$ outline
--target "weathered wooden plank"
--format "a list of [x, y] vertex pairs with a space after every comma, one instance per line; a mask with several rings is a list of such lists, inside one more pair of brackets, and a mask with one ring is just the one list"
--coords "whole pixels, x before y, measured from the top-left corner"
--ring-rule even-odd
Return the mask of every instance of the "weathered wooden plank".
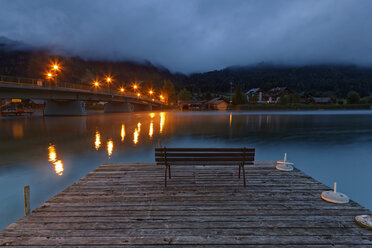
[[[27, 229], [23, 229], [24, 232], [23, 237], [30, 237], [34, 236], [45, 237], [57, 237], [61, 236], [78, 237], [110, 237], [131, 236], [155, 236], [164, 235], [175, 236], [179, 234], [196, 236], [201, 234], [210, 236], [217, 235], [228, 235], [232, 236], [236, 235], [240, 236], [245, 235], [245, 236], [258, 234], [262, 234], [268, 231], [272, 236], [295, 235], [317, 236], [326, 235], [333, 235], [334, 233], [345, 236], [357, 236], [361, 235], [372, 236], [372, 233], [364, 229], [345, 228], [339, 227], [338, 228], [322, 227], [311, 228], [297, 227], [292, 228], [288, 227], [270, 227], [264, 228], [260, 227], [230, 228], [155, 228], [128, 228], [92, 229], [85, 229], [71, 230], [67, 229], [51, 230], [44, 227], [37, 227], [39, 228]], [[1, 234], [5, 237], [17, 237], [20, 233], [16, 231], [5, 231]]]
[[164, 235], [163, 237], [151, 237], [143, 236], [129, 237], [89, 237], [89, 239], [84, 237], [67, 237], [63, 236], [57, 237], [24, 237], [20, 238], [6, 237], [3, 238], [3, 244], [11, 244], [15, 243], [21, 245], [37, 245], [39, 244], [52, 245], [105, 245], [146, 244], [156, 244], [160, 245], [179, 244], [194, 244], [192, 245], [207, 244], [211, 245], [218, 244], [252, 244], [271, 245], [276, 243], [284, 245], [287, 244], [299, 244], [303, 245], [312, 244], [332, 244], [349, 245], [360, 244], [371, 245], [372, 238], [364, 236], [352, 236], [334, 235], [330, 236], [328, 235], [313, 237], [315, 236], [296, 236], [292, 235], [284, 236], [259, 235], [243, 236], [225, 236], [221, 235], [215, 236], [204, 236], [200, 235], [194, 236], [190, 236], [178, 235], [173, 237]]
[[210, 222], [206, 221], [200, 222], [191, 221], [175, 222], [165, 222], [162, 220], [140, 221], [124, 222], [98, 222], [94, 223], [90, 222], [68, 222], [64, 223], [56, 222], [21, 222], [23, 223], [18, 222], [14, 223], [4, 230], [14, 232], [25, 231], [34, 229], [39, 230], [100, 230], [123, 229], [170, 229], [168, 230], [177, 229], [225, 229], [270, 228], [274, 229], [285, 228], [291, 228], [296, 229], [300, 228], [313, 229], [334, 228], [335, 234], [338, 229], [353, 229], [353, 231], [359, 232], [370, 235], [369, 230], [358, 229], [351, 227], [353, 223], [352, 221], [336, 221], [332, 222], [322, 221], [306, 221], [302, 222], [297, 220], [288, 220], [284, 221], [280, 220], [253, 222], [255, 221], [247, 222], [243, 222], [239, 221], [231, 222], [226, 221], [222, 222], [216, 221]]
[[[303, 216], [304, 210], [280, 210], [252, 209], [248, 210], [244, 209], [237, 209], [233, 211], [203, 210], [193, 211], [195, 210], [187, 211], [156, 210], [149, 209], [147, 213], [142, 210], [141, 211], [131, 210], [119, 210], [93, 211], [95, 210], [87, 211], [39, 211], [34, 212], [34, 217], [62, 217], [60, 218], [69, 217], [110, 217], [133, 216], [181, 216], [216, 216], [214, 217], [223, 216], [244, 216], [248, 215], [263, 216], [270, 214], [274, 216]], [[336, 209], [324, 210], [318, 210], [306, 209], [307, 214], [315, 216], [338, 216], [341, 211]], [[364, 214], [369, 214], [368, 210], [343, 209], [341, 213], [345, 216], [354, 216]]]

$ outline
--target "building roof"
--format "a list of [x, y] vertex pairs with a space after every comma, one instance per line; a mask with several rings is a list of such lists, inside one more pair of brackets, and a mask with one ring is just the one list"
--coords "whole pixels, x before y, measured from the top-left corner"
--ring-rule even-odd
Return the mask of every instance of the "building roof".
[[203, 101], [191, 100], [182, 100], [178, 101], [178, 104], [181, 105], [202, 105], [203, 103]]
[[313, 97], [312, 100], [313, 98], [314, 102], [319, 103], [327, 103], [332, 102], [332, 98], [330, 97]]
[[211, 100], [206, 102], [205, 104], [211, 104], [216, 105], [221, 103], [222, 102], [227, 102], [222, 99], [218, 97], [219, 98], [215, 98]]
[[293, 92], [287, 87], [276, 87], [271, 89], [267, 92], [271, 95], [278, 96], [282, 94], [285, 90], [287, 90], [291, 92]]
[[249, 90], [244, 94], [248, 95], [256, 93], [259, 91], [262, 91], [261, 88], [253, 88]]

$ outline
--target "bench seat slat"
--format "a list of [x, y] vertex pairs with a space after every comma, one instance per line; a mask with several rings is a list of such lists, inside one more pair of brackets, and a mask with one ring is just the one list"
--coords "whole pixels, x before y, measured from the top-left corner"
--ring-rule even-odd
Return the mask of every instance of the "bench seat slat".
[[[246, 148], [245, 150], [242, 148], [166, 148], [167, 153], [170, 152], [244, 152], [242, 151], [249, 152], [255, 152], [255, 148]], [[164, 150], [164, 148], [155, 148], [155, 152], [163, 152]]]
[[[239, 157], [242, 159], [244, 156], [249, 157], [254, 156], [254, 153], [224, 153], [209, 153], [180, 153], [168, 152], [167, 150], [166, 154], [167, 158], [176, 157]], [[158, 153], [155, 153], [155, 156], [158, 157], [164, 157], [164, 153], [162, 152]]]

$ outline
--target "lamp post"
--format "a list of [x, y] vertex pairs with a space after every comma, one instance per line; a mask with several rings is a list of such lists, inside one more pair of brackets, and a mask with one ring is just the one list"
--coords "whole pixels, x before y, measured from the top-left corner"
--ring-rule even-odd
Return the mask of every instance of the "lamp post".
[[110, 83], [112, 82], [112, 78], [109, 76], [107, 76], [106, 79], [106, 81], [108, 85], [109, 89], [109, 93], [111, 94], [111, 88]]
[[99, 83], [97, 80], [92, 83], [94, 87], [95, 92], [97, 92], [97, 88], [99, 87]]
[[51, 86], [51, 80], [53, 76], [54, 75], [50, 72], [49, 71], [46, 75], [47, 78], [49, 83], [48, 82], [49, 85], [49, 89]]
[[57, 87], [57, 79], [58, 73], [60, 70], [60, 66], [56, 63], [52, 64], [51, 67], [52, 71], [54, 71], [55, 87]]

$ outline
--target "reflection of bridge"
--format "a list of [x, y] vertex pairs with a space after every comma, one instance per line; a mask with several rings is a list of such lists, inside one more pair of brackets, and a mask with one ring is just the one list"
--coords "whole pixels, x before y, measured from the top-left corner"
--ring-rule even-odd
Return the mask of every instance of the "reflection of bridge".
[[97, 102], [106, 102], [104, 109], [105, 113], [124, 112], [147, 110], [151, 110], [154, 108], [161, 108], [165, 105], [161, 102], [143, 97], [139, 97], [127, 93], [123, 94], [118, 94], [112, 93], [110, 89], [103, 87], [98, 90], [87, 85], [66, 83], [60, 82], [56, 85], [53, 83], [43, 80], [5, 76], [0, 76], [0, 99], [10, 99], [14, 98], [21, 99], [38, 99], [45, 100], [45, 106], [44, 115], [85, 115], [86, 113], [84, 102], [88, 101]]

